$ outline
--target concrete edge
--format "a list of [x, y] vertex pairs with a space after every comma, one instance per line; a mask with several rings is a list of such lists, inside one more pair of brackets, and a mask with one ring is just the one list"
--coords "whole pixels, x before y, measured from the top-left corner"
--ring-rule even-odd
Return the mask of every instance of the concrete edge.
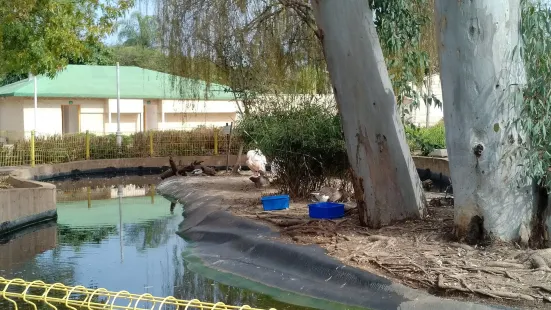
[[50, 210], [21, 218], [11, 221], [4, 222], [0, 224], [0, 236], [11, 234], [18, 231], [23, 229], [34, 225], [52, 220], [57, 220], [57, 211], [56, 209]]
[[[485, 305], [440, 298], [419, 290], [413, 289], [360, 269], [346, 265], [329, 256], [318, 246], [297, 246], [268, 238], [279, 235], [264, 224], [231, 215], [224, 206], [216, 205], [222, 201], [207, 193], [194, 190], [186, 192], [185, 178], [170, 178], [157, 185], [157, 192], [171, 201], [178, 201], [184, 205], [184, 219], [179, 228], [179, 235], [193, 244], [192, 252], [205, 266], [272, 287], [305, 295], [317, 299], [325, 299], [340, 303], [377, 309], [423, 309], [427, 308], [448, 309], [511, 309], [506, 307]], [[251, 268], [256, 271], [252, 275]], [[308, 285], [307, 291], [302, 289]]]
[[41, 188], [56, 189], [55, 185], [49, 183], [26, 179], [21, 178], [12, 176], [9, 176], [6, 180], [7, 183], [15, 187], [10, 190], [26, 190], [34, 188]]
[[439, 157], [423, 156], [412, 156], [416, 168], [421, 169], [429, 169], [433, 172], [437, 173], [441, 173], [446, 176], [450, 177], [449, 162], [448, 158]]
[[[91, 173], [102, 171], [106, 169], [122, 169], [119, 171], [132, 171], [152, 169], [168, 169], [168, 164], [169, 156], [163, 157], [152, 157], [111, 159], [83, 160], [63, 163], [39, 165], [35, 167], [26, 166], [8, 167], [0, 167], [0, 171], [9, 171], [10, 175], [26, 179], [42, 180], [64, 176], [65, 177], [75, 174], [82, 173], [87, 171]], [[211, 156], [172, 156], [177, 164], [181, 161], [185, 164], [189, 164], [195, 160], [203, 161], [206, 166], [225, 167], [228, 159], [227, 155], [213, 155]], [[229, 155], [229, 165], [233, 166], [237, 159], [237, 155]], [[242, 156], [240, 164], [245, 167], [246, 156]]]
[[[9, 219], [1, 223], [0, 224], [0, 236], [12, 233], [36, 224], [57, 219], [57, 209], [55, 208], [56, 200], [55, 192], [56, 186], [52, 184], [20, 178], [12, 176], [9, 176], [6, 180], [7, 183], [13, 186], [13, 188], [6, 189], [2, 189], [0, 193], [7, 191], [9, 199], [8, 203], [3, 205], [9, 209], [12, 208], [20, 208], [25, 206], [24, 203], [35, 202], [39, 198], [39, 203], [43, 204], [42, 210], [47, 209], [47, 210], [33, 214], [14, 219]], [[52, 196], [41, 197], [48, 200], [46, 201], [37, 197], [37, 191], [43, 192], [40, 190], [47, 190], [52, 192]]]

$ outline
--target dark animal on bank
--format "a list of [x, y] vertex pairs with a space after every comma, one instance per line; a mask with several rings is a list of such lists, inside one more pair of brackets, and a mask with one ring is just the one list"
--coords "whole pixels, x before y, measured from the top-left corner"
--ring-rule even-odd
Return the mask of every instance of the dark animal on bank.
[[[424, 188], [428, 190], [430, 189], [437, 188], [440, 192], [444, 192], [447, 194], [453, 194], [453, 190], [451, 182], [451, 178], [441, 173], [437, 173], [433, 172], [429, 169], [423, 169], [417, 168], [417, 171]], [[427, 181], [430, 180], [431, 182]]]

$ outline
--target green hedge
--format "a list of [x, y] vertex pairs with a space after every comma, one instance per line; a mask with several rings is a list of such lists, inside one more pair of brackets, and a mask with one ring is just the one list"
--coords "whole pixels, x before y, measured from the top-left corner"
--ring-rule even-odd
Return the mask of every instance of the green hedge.
[[407, 141], [411, 152], [420, 151], [422, 155], [426, 156], [435, 149], [442, 149], [446, 148], [445, 129], [443, 120], [431, 127], [418, 127], [412, 124], [405, 124], [405, 129]]

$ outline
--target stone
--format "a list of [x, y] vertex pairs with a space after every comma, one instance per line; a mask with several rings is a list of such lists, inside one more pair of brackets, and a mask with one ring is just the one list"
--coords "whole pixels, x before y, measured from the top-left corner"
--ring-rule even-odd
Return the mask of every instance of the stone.
[[435, 149], [431, 153], [430, 152], [428, 156], [433, 157], [448, 157], [447, 150], [448, 149]]

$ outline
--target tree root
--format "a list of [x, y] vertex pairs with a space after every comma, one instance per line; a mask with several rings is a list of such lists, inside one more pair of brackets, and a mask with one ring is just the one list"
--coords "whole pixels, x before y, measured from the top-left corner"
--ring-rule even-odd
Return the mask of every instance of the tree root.
[[524, 269], [525, 267], [524, 265], [515, 263], [501, 262], [491, 262], [486, 265], [489, 267], [494, 267], [507, 268]]
[[452, 246], [463, 249], [467, 251], [476, 251], [476, 249], [468, 245], [454, 242], [450, 244]]
[[440, 273], [438, 277], [437, 288], [445, 290], [453, 290], [468, 293], [475, 293], [479, 294], [498, 299], [502, 298], [513, 299], [521, 299], [529, 301], [534, 301], [535, 299], [534, 297], [525, 294], [493, 290], [487, 290], [467, 288], [449, 285], [444, 284], [444, 276]]
[[535, 254], [530, 257], [530, 259], [532, 264], [535, 269], [548, 272], [551, 272], [551, 270], [544, 259], [544, 258], [536, 254]]
[[539, 285], [535, 285], [537, 286], [531, 286], [532, 288], [536, 288], [546, 292], [551, 293], [551, 287], [547, 286]]

